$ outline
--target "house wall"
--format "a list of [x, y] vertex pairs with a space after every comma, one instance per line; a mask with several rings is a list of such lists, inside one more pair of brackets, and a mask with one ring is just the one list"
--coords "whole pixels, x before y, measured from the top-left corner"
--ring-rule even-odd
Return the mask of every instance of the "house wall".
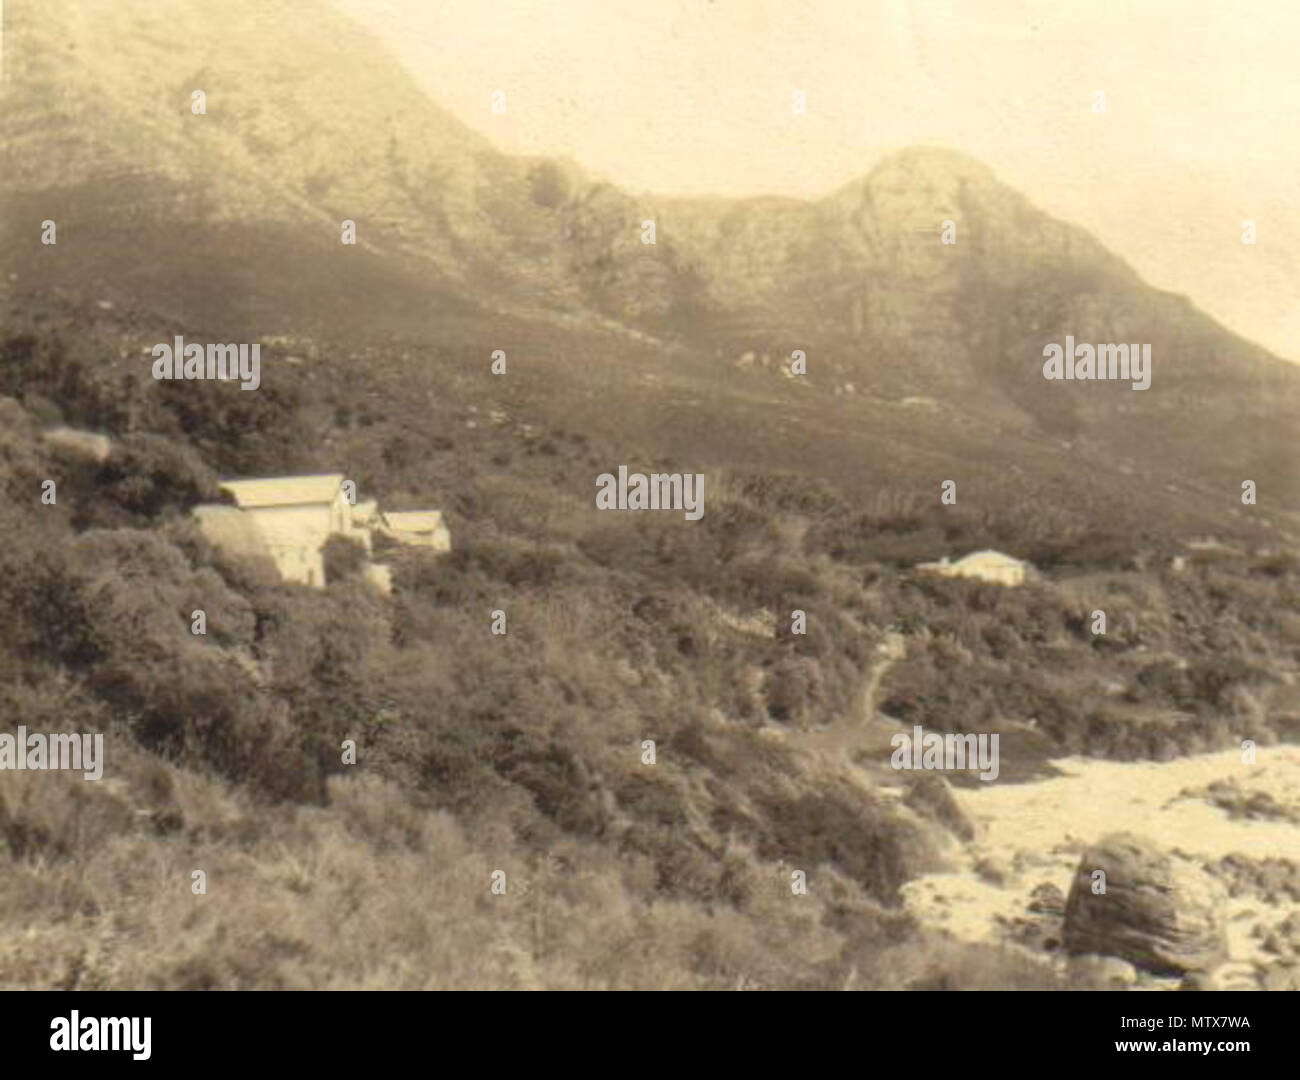
[[435, 530], [423, 530], [419, 531], [407, 530], [394, 532], [393, 535], [403, 544], [429, 547], [440, 552], [446, 552], [451, 550], [451, 540], [449, 531], [446, 526], [442, 526]]
[[297, 546], [278, 546], [272, 548], [272, 553], [281, 577], [285, 581], [317, 587], [324, 587], [325, 577], [323, 556], [319, 548], [315, 549], [305, 545]]
[[331, 525], [335, 515], [330, 503], [250, 508], [244, 511], [252, 516], [258, 527], [271, 545], [292, 546], [317, 545], [323, 544], [331, 531]]
[[999, 560], [990, 560], [973, 564], [965, 564], [956, 568], [954, 572], [963, 577], [970, 577], [1006, 585], [1019, 585], [1025, 581], [1025, 569], [1021, 566]]
[[331, 531], [345, 534], [350, 532], [353, 526], [352, 520], [354, 507], [344, 497], [341, 489], [336, 494], [330, 506], [331, 524]]
[[435, 550], [441, 552], [450, 551], [451, 547], [450, 534], [448, 528], [444, 525], [433, 531], [431, 533], [425, 534], [428, 538], [426, 542]]
[[324, 569], [321, 548], [330, 534], [332, 523], [343, 520], [343, 513], [336, 504], [342, 501], [341, 497], [334, 502], [298, 505], [252, 508], [246, 510], [264, 537], [283, 580], [320, 587], [324, 585]]

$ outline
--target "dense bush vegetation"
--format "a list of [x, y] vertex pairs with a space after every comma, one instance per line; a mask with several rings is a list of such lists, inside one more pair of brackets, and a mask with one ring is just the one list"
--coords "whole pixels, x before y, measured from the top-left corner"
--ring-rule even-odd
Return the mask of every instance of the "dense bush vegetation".
[[[582, 513], [564, 485], [601, 458], [586, 438], [514, 436], [511, 476], [492, 474], [442, 426], [413, 423], [399, 373], [356, 374], [352, 404], [333, 398], [335, 379], [241, 396], [236, 386], [146, 386], [89, 366], [58, 341], [17, 333], [0, 346], [1, 435], [0, 668], [6, 714], [30, 725], [106, 731], [114, 790], [26, 779], [2, 792], [0, 843], [14, 867], [0, 878], [5, 928], [48, 927], [0, 951], [0, 985], [167, 987], [401, 985], [773, 987], [1055, 985], [1044, 969], [986, 950], [943, 951], [899, 914], [899, 887], [940, 860], [934, 839], [912, 814], [771, 737], [854, 715], [886, 631], [902, 634], [907, 656], [888, 669], [876, 701], [897, 720], [947, 731], [996, 731], [1032, 721], [1048, 752], [1155, 758], [1279, 735], [1300, 713], [1293, 672], [1300, 664], [1300, 564], [1277, 552], [1168, 569], [1175, 540], [990, 501], [976, 511], [926, 507], [899, 491], [854, 502], [830, 485], [779, 474], [713, 475], [704, 519]], [[454, 552], [392, 551], [396, 592], [383, 598], [357, 580], [360, 552], [332, 543], [325, 590], [281, 586], [211, 549], [182, 519], [193, 503], [215, 498], [216, 475], [320, 467], [308, 434], [323, 415], [343, 467], [369, 497], [438, 498], [453, 517]], [[915, 562], [988, 545], [1034, 560], [1047, 576], [1017, 590], [914, 575]], [[79, 465], [47, 455], [38, 427], [61, 420], [114, 435], [108, 463]], [[165, 899], [192, 866], [208, 866], [223, 894], [182, 934], [187, 905]], [[124, 943], [107, 916], [126, 920], [127, 942], [182, 941], [159, 956]], [[502, 867], [519, 886], [503, 898], [488, 894], [488, 874]], [[790, 869], [809, 872], [810, 896], [791, 897]], [[56, 506], [39, 501], [44, 477], [60, 480]], [[356, 740], [357, 766], [343, 765], [341, 745]], [[791, 633], [793, 610], [806, 612], [807, 634]], [[1105, 636], [1089, 629], [1096, 609], [1108, 614]], [[642, 741], [655, 741], [657, 764], [642, 764]], [[507, 634], [489, 632], [496, 610], [507, 615]]]

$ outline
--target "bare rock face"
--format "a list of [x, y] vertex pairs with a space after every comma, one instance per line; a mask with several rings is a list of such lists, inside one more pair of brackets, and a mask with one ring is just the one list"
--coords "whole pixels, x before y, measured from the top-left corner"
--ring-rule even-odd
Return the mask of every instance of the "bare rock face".
[[[1065, 910], [1064, 945], [1070, 954], [1092, 953], [1124, 959], [1141, 969], [1162, 975], [1211, 971], [1225, 960], [1227, 952], [1224, 916], [1226, 893], [1218, 882], [1189, 861], [1160, 851], [1151, 843], [1129, 833], [1108, 835], [1085, 852], [1077, 870]], [[1094, 873], [1105, 872], [1105, 893], [1094, 893]]]

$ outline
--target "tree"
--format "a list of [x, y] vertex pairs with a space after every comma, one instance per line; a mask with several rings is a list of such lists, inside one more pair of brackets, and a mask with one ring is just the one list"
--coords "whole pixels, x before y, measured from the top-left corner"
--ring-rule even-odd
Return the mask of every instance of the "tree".
[[334, 534], [329, 537], [322, 549], [326, 583], [332, 583], [360, 576], [367, 559], [366, 547], [359, 541], [350, 537]]
[[535, 203], [548, 209], [554, 209], [567, 202], [571, 194], [571, 185], [561, 168], [554, 161], [543, 161], [531, 169], [528, 174], [531, 196]]

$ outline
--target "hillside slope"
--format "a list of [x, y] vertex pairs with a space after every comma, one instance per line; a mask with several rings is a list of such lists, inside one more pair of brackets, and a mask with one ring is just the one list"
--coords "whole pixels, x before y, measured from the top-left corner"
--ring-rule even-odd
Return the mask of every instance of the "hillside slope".
[[[77, 719], [111, 746], [103, 786], [28, 775], [0, 800], [0, 985], [86, 987], [632, 987], [1062, 986], [1046, 956], [937, 938], [906, 910], [908, 884], [965, 863], [948, 825], [910, 804], [881, 735], [901, 725], [1002, 734], [1004, 782], [1033, 782], [1062, 754], [1151, 761], [1257, 741], [1262, 750], [1300, 734], [1300, 559], [1296, 555], [1295, 372], [1156, 291], [1071, 226], [1047, 218], [972, 161], [943, 151], [904, 151], [825, 200], [659, 201], [591, 180], [573, 165], [509, 158], [429, 103], [381, 49], [311, 1], [51, 0], [37, 20], [14, 12], [0, 145], [0, 589], [0, 710], [38, 730]], [[341, 572], [322, 591], [279, 585], [203, 541], [186, 512], [217, 497], [218, 476], [341, 471], [386, 508], [442, 507], [454, 552], [393, 554], [395, 592], [381, 597]], [[1043, 383], [1041, 344], [1063, 335], [1153, 341], [1153, 389]], [[595, 477], [622, 464], [706, 473], [705, 516], [607, 514], [593, 506]], [[261, 389], [150, 378], [150, 348], [179, 334], [192, 341], [263, 343]], [[1043, 579], [1018, 590], [914, 574], [915, 563], [990, 545], [1034, 561]], [[108, 460], [80, 457], [46, 432], [62, 423], [109, 436]], [[794, 347], [808, 350], [809, 375], [783, 379], [778, 364]], [[186, 891], [195, 864], [212, 869], [207, 908]], [[939, 219], [961, 220], [957, 247], [937, 245]], [[487, 875], [499, 868], [512, 884], [497, 908]], [[875, 667], [882, 644], [903, 642], [887, 674]], [[362, 244], [339, 244], [341, 219], [357, 221]], [[1241, 479], [1259, 482], [1259, 505], [1240, 504]], [[208, 91], [208, 115], [189, 113], [191, 89]], [[658, 220], [659, 243], [639, 243], [643, 218]], [[44, 219], [58, 221], [58, 245], [38, 242]], [[358, 740], [358, 765], [341, 762], [342, 740]], [[1110, 613], [1109, 634], [1089, 630], [1096, 608]], [[509, 354], [508, 374], [490, 374], [495, 349]], [[790, 891], [793, 871], [808, 872], [808, 896]], [[207, 611], [208, 634], [190, 632], [195, 608]]]

